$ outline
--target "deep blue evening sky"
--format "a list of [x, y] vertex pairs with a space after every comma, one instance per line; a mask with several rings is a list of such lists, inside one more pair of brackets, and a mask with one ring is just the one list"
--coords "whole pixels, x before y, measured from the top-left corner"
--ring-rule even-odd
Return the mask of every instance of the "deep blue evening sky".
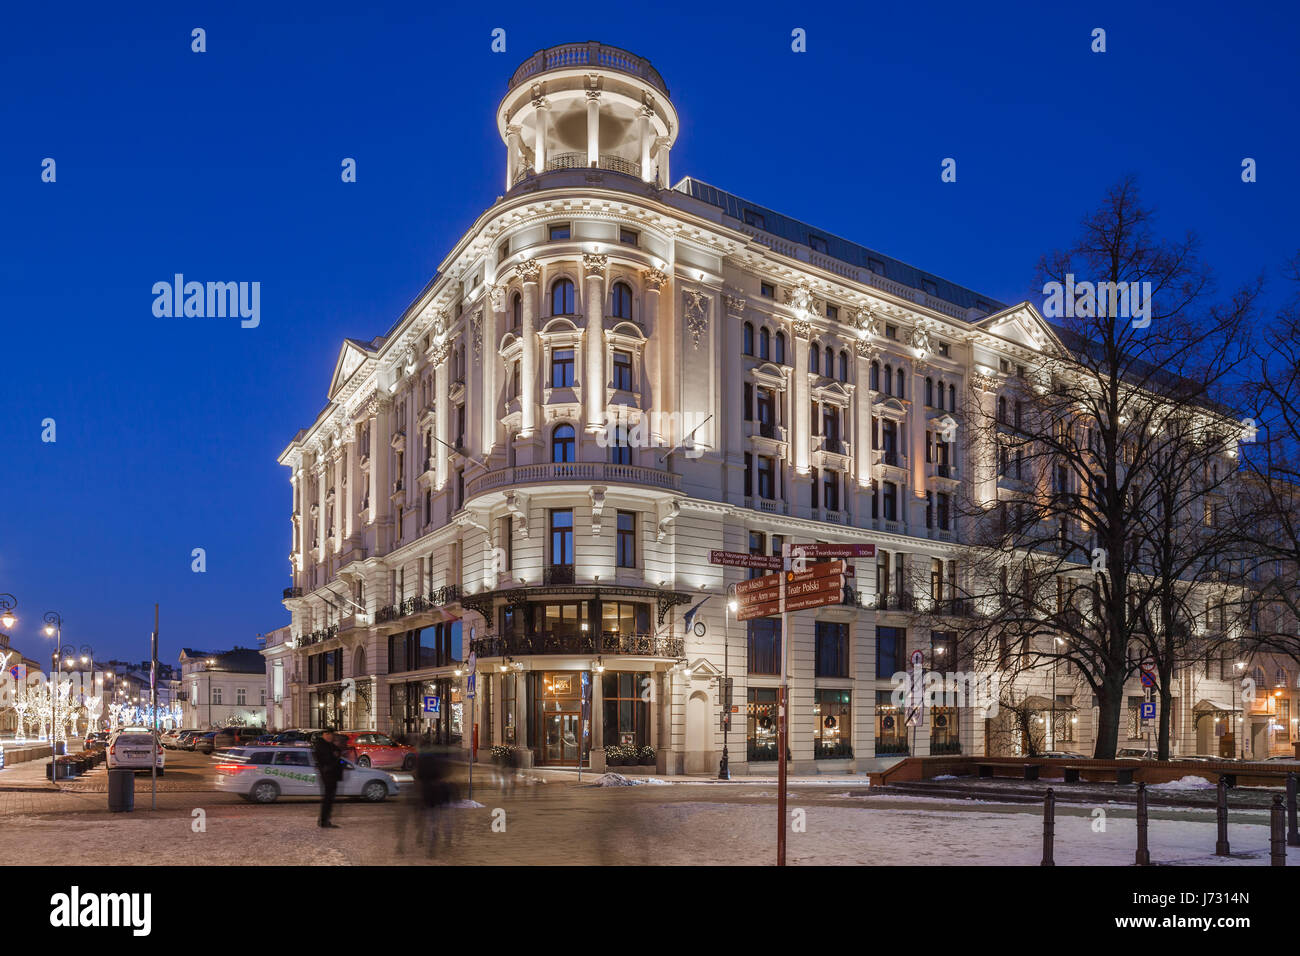
[[[154, 601], [162, 602], [163, 657], [174, 661], [180, 647], [227, 648], [289, 621], [279, 597], [288, 580], [290, 484], [275, 456], [320, 410], [342, 337], [384, 334], [463, 232], [502, 190], [504, 155], [493, 114], [515, 65], [542, 46], [597, 38], [650, 58], [664, 76], [684, 124], [671, 167], [865, 244], [1007, 302], [1029, 297], [1038, 256], [1072, 238], [1078, 220], [1121, 173], [1136, 172], [1168, 235], [1195, 228], [1225, 288], [1277, 267], [1298, 247], [1297, 12], [1194, 3], [980, 4], [683, 4], [529, 4], [509, 13], [506, 4], [303, 4], [292, 14], [265, 3], [10, 4], [0, 31], [0, 310], [4, 325], [0, 387], [0, 590], [18, 596], [14, 644], [34, 657], [47, 642], [37, 629], [44, 610], [63, 612], [65, 642], [93, 644], [98, 656], [145, 657]], [[261, 327], [244, 331], [234, 319], [155, 319], [150, 286], [179, 272], [192, 279], [262, 282]], [[358, 159], [358, 183], [340, 182], [342, 157]], [[1107, 29], [1108, 53], [1090, 53], [1091, 28]], [[940, 160], [957, 158], [958, 182], [940, 183]], [[1241, 183], [1241, 159], [1258, 160], [1259, 182]], [[808, 30], [808, 53], [790, 52], [792, 28]], [[206, 28], [208, 53], [191, 53], [190, 30]], [[507, 29], [507, 53], [489, 52], [492, 28]], [[207, 573], [191, 573], [191, 548], [206, 548]], [[57, 183], [40, 181], [43, 158], [57, 160]], [[41, 442], [41, 419], [56, 419], [57, 442]]]

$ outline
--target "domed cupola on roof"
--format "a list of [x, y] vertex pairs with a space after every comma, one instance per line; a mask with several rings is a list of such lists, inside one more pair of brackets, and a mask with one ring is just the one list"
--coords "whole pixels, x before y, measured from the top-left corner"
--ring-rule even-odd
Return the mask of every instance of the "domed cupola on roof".
[[515, 70], [498, 112], [498, 129], [507, 147], [507, 191], [528, 176], [563, 169], [596, 167], [669, 187], [669, 153], [679, 126], [665, 83], [647, 59], [595, 41], [551, 47], [537, 52]]

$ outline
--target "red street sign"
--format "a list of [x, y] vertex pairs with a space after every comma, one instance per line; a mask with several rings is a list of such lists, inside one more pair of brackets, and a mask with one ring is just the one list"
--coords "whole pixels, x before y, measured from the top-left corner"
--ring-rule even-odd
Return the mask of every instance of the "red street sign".
[[845, 566], [843, 560], [837, 560], [813, 565], [803, 571], [786, 573], [786, 582], [792, 584], [833, 575], [843, 575]]
[[873, 544], [839, 544], [812, 543], [808, 544], [792, 545], [791, 554], [795, 555], [801, 550], [805, 556], [812, 558], [822, 557], [837, 558], [866, 557], [875, 557], [877, 547]]
[[738, 605], [741, 609], [755, 605], [778, 601], [780, 597], [780, 591], [779, 584], [775, 584], [760, 591], [751, 592], [738, 599]]
[[842, 590], [837, 588], [820, 591], [810, 594], [787, 599], [785, 608], [786, 612], [791, 612], [840, 603]]
[[779, 586], [781, 579], [781, 575], [778, 573], [766, 575], [736, 584], [735, 593], [738, 598], [760, 591]]
[[785, 592], [788, 604], [791, 599], [828, 591], [838, 594], [843, 591], [844, 583], [843, 575], [832, 575], [788, 584]]
[[750, 605], [744, 605], [739, 608], [736, 617], [737, 621], [744, 621], [755, 618], [773, 616], [780, 613], [780, 604], [779, 599], [765, 603]]
[[783, 566], [782, 558], [775, 556], [751, 555], [746, 553], [717, 550], [711, 550], [709, 557], [710, 563], [727, 566], [758, 568], [777, 571], [782, 570]]

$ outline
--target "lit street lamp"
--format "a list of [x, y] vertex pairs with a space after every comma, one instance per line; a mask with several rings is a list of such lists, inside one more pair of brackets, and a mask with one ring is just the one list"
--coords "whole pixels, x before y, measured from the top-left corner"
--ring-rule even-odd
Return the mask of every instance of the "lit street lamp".
[[718, 779], [730, 780], [728, 742], [730, 733], [731, 717], [730, 709], [731, 705], [730, 693], [731, 689], [729, 674], [729, 628], [731, 616], [737, 612], [739, 604], [734, 596], [735, 592], [733, 586], [729, 588], [730, 594], [724, 613], [724, 674], [722, 698], [722, 715], [723, 749], [720, 761]]
[[18, 619], [12, 612], [13, 608], [16, 607], [16, 599], [12, 594], [4, 593], [0, 595], [0, 611], [4, 611], [0, 616], [0, 622], [6, 630], [11, 630]]
[[[56, 637], [56, 649], [52, 657], [53, 666], [51, 676], [53, 681], [51, 699], [51, 741], [52, 751], [55, 755], [59, 755], [59, 742], [55, 740], [55, 732], [58, 727], [58, 696], [60, 680], [60, 669], [59, 664], [62, 658], [61, 630], [62, 626], [62, 617], [57, 611], [47, 611], [44, 616], [46, 635]], [[66, 735], [63, 742], [66, 751]]]

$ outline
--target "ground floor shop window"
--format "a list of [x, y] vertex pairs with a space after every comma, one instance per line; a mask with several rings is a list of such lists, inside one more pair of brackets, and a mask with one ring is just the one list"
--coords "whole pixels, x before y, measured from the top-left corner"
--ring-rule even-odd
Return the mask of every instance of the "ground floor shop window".
[[814, 758], [853, 758], [851, 743], [851, 693], [846, 690], [833, 690], [819, 689], [815, 691], [813, 710], [814, 724]]
[[650, 674], [638, 672], [607, 672], [602, 676], [603, 712], [603, 746], [631, 745], [641, 748], [650, 744], [650, 702], [643, 698], [643, 689], [649, 687]]
[[517, 744], [516, 735], [516, 708], [517, 678], [514, 673], [504, 675], [502, 679], [503, 729], [502, 739], [504, 744], [513, 745]]
[[534, 674], [533, 698], [536, 703], [534, 721], [538, 764], [550, 766], [576, 766], [587, 757], [584, 736], [590, 730], [586, 723], [590, 716], [590, 671], [548, 671]]
[[876, 701], [875, 728], [875, 751], [877, 755], [904, 755], [908, 754], [907, 731], [903, 708], [893, 703], [891, 691], [878, 691]]
[[930, 751], [931, 755], [961, 754], [959, 731], [958, 711], [956, 707], [948, 706], [936, 706], [931, 711], [932, 723], [930, 738]]
[[749, 761], [776, 761], [778, 757], [777, 688], [750, 688], [747, 693], [747, 756]]
[[312, 726], [321, 728], [328, 727], [343, 729], [343, 710], [341, 704], [341, 693], [335, 689], [327, 690], [313, 691], [309, 693], [309, 715]]

